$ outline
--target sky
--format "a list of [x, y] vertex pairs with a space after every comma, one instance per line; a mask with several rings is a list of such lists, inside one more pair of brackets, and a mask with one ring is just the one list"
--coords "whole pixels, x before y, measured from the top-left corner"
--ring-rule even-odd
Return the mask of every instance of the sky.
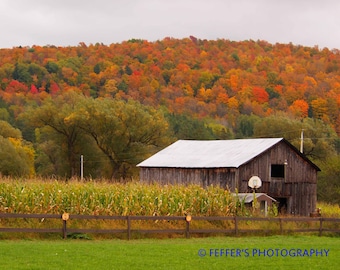
[[10, 48], [20, 46], [43, 46], [47, 45], [64, 46], [76, 46], [81, 42], [92, 44], [101, 43], [108, 45], [134, 39], [144, 39], [152, 42], [169, 37], [182, 39], [191, 36], [201, 39], [215, 40], [220, 39], [225, 39], [233, 41], [254, 40], [264, 40], [270, 43], [290, 43], [303, 46], [336, 49], [340, 49], [340, 0], [188, 0], [53, 0], [0, 0], [0, 48]]

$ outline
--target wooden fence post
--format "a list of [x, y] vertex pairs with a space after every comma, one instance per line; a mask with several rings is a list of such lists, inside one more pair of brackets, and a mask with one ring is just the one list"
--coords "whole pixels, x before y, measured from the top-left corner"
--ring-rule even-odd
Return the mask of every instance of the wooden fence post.
[[186, 233], [186, 238], [190, 238], [190, 225], [191, 219], [192, 219], [190, 215], [189, 215], [185, 217], [186, 224], [186, 228], [185, 235]]
[[319, 232], [319, 236], [322, 236], [323, 224], [323, 218], [320, 218], [320, 223]]
[[128, 240], [132, 239], [131, 238], [131, 221], [130, 216], [127, 216], [127, 230]]
[[63, 239], [66, 239], [67, 237], [67, 220], [69, 219], [69, 215], [68, 213], [64, 213], [62, 214], [63, 226], [63, 230], [62, 228], [63, 234]]
[[63, 239], [66, 239], [67, 237], [67, 221], [65, 220], [63, 220], [63, 230], [62, 228], [63, 234]]
[[237, 216], [234, 216], [235, 231], [235, 236], [239, 235], [238, 234], [238, 225]]

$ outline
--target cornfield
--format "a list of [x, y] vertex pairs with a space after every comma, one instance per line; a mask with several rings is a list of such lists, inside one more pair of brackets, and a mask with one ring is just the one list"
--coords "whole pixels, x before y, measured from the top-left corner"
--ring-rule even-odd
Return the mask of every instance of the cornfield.
[[[236, 200], [233, 195], [226, 190], [212, 186], [205, 189], [197, 185], [183, 186], [175, 186], [148, 185], [137, 182], [132, 182], [123, 184], [119, 183], [97, 182], [93, 181], [83, 182], [74, 180], [67, 182], [44, 179], [20, 179], [0, 178], [0, 213], [16, 213], [61, 214], [65, 212], [70, 214], [97, 215], [129, 215], [182, 216], [188, 214], [195, 216], [231, 216], [235, 215], [244, 216], [257, 214], [243, 204]], [[59, 228], [61, 220], [50, 220], [0, 219], [0, 227]], [[70, 220], [67, 225], [72, 228], [86, 228], [119, 229], [126, 228], [125, 221]], [[183, 221], [155, 221], [133, 221], [133, 229], [177, 228], [183, 228]], [[191, 222], [191, 228], [202, 229], [233, 228], [232, 221], [200, 221]], [[243, 221], [238, 224], [239, 229], [245, 229], [278, 230], [278, 224], [264, 224], [254, 221]], [[339, 216], [339, 205], [333, 206], [320, 203], [323, 208], [323, 213], [329, 216]], [[17, 234], [11, 237], [1, 232], [0, 239], [9, 237], [16, 238], [27, 237], [27, 235]], [[284, 226], [291, 228], [296, 228], [300, 225], [292, 223]], [[269, 215], [276, 215], [275, 211]]]
[[38, 213], [59, 214], [66, 212], [73, 214], [102, 215], [182, 215], [189, 214], [197, 216], [206, 215], [215, 215], [224, 216], [233, 215], [240, 212], [243, 208], [235, 200], [228, 191], [220, 188], [211, 186], [206, 189], [198, 186], [174, 186], [147, 185], [136, 182], [126, 183], [127, 184], [96, 182], [92, 181], [88, 182], [71, 181], [67, 183], [58, 181], [34, 180], [12, 179], [0, 179], [0, 211], [11, 213]]

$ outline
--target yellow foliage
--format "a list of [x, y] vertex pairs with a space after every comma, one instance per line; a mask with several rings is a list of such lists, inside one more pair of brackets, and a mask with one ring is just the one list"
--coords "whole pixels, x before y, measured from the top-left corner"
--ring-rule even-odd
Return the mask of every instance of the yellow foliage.
[[20, 139], [12, 138], [11, 137], [7, 139], [13, 144], [13, 145], [20, 156], [22, 156], [29, 166], [29, 176], [32, 177], [35, 175], [34, 160], [35, 155], [35, 151], [32, 145]]
[[229, 97], [228, 103], [228, 107], [231, 109], [237, 110], [239, 106], [239, 102], [238, 101], [235, 97], [231, 97], [230, 99]]

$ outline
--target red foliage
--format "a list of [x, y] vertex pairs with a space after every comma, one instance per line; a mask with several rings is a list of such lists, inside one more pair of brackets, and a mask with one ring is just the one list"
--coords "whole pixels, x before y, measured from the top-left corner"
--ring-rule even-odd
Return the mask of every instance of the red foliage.
[[30, 89], [30, 93], [33, 94], [38, 94], [39, 92], [36, 86], [32, 84]]
[[60, 90], [60, 89], [57, 83], [53, 82], [50, 87], [50, 94], [53, 96], [57, 94]]
[[5, 90], [5, 92], [10, 93], [27, 93], [28, 91], [28, 87], [24, 84], [16, 80], [12, 80], [7, 86]]
[[269, 101], [269, 95], [266, 91], [266, 90], [260, 87], [253, 87], [252, 92], [254, 100], [258, 102], [259, 103], [265, 103]]

